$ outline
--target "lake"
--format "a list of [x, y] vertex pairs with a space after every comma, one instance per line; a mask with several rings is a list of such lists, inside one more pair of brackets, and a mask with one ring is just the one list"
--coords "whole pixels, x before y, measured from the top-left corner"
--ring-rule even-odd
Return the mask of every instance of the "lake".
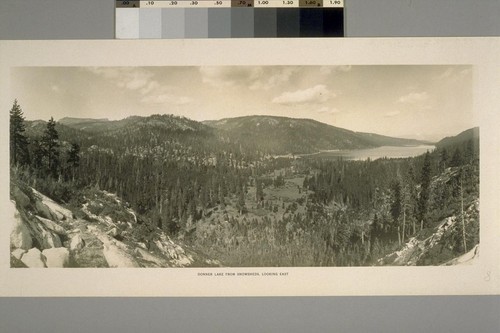
[[435, 149], [435, 146], [429, 145], [421, 145], [419, 146], [384, 146], [375, 148], [354, 150], [341, 150], [323, 151], [315, 154], [301, 155], [304, 157], [325, 158], [351, 160], [366, 160], [369, 158], [373, 160], [386, 157], [387, 158], [401, 158], [414, 157]]

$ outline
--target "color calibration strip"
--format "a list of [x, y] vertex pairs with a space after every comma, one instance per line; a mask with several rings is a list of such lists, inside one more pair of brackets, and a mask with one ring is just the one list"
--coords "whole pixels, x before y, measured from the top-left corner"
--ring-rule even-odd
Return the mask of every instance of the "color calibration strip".
[[151, 39], [198, 38], [253, 38], [344, 37], [344, 0], [165, 0], [143, 1], [121, 1], [116, 1], [116, 39]]

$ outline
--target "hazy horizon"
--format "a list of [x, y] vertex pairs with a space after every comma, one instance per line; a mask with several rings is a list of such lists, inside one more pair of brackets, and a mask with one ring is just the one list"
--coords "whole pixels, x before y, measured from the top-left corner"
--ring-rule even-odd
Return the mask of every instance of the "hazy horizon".
[[393, 65], [375, 66], [242, 66], [132, 67], [20, 67], [12, 69], [12, 99], [18, 99], [26, 118], [30, 120], [48, 120], [51, 116], [58, 120], [65, 117], [118, 120], [133, 116], [149, 116], [153, 114], [170, 114], [186, 117], [197, 121], [216, 120], [254, 115], [283, 117], [315, 120], [330, 125], [358, 132], [374, 133], [387, 136], [435, 141], [479, 125], [472, 112], [472, 66], [458, 65]]

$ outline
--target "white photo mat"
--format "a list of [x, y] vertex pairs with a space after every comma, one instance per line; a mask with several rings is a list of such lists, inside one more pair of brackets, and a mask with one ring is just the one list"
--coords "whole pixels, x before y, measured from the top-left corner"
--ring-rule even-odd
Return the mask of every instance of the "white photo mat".
[[[0, 191], [0, 207], [9, 204], [9, 118], [8, 113], [15, 95], [10, 89], [10, 72], [12, 67], [35, 66], [190, 66], [215, 65], [473, 65], [473, 112], [480, 125], [480, 256], [472, 265], [456, 266], [395, 267], [229, 268], [136, 268], [124, 269], [108, 268], [20, 269], [10, 268], [9, 247], [10, 217], [6, 208], [0, 211], [0, 296], [316, 296], [339, 295], [423, 295], [498, 294], [500, 290], [500, 225], [498, 210], [500, 185], [497, 167], [500, 157], [499, 135], [500, 125], [500, 38], [411, 38], [407, 39], [327, 39], [193, 40], [121, 41], [0, 41], [0, 121], [3, 129], [0, 133], [1, 150], [0, 177], [2, 185]], [[200, 276], [205, 272], [223, 273], [259, 272], [261, 276]], [[286, 273], [278, 276], [264, 276], [268, 272]]]

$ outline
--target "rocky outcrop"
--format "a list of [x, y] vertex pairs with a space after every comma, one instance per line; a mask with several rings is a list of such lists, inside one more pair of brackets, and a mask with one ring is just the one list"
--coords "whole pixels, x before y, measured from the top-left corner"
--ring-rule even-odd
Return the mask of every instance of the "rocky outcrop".
[[415, 266], [423, 255], [439, 243], [444, 233], [455, 225], [456, 221], [456, 217], [450, 217], [443, 220], [436, 229], [435, 233], [424, 239], [418, 239], [418, 237], [411, 237], [408, 241], [400, 250], [392, 253], [379, 260], [378, 264], [384, 265], [407, 266]]
[[61, 236], [66, 236], [67, 234], [66, 230], [64, 228], [53, 221], [49, 219], [44, 218], [39, 216], [36, 216], [36, 217], [41, 224], [43, 224], [44, 227], [57, 234]]
[[[451, 216], [442, 220], [434, 229], [431, 234], [423, 232], [409, 239], [406, 244], [403, 244], [399, 250], [391, 253], [378, 260], [377, 265], [383, 265], [406, 266], [424, 265], [429, 264], [424, 261], [430, 256], [437, 257], [431, 253], [441, 253], [447, 247], [443, 246], [445, 240], [451, 237], [462, 237], [462, 233], [458, 234], [456, 233], [463, 229], [460, 225], [457, 229], [457, 225], [461, 220], [456, 216]], [[453, 259], [447, 254], [448, 257], [438, 258], [442, 261], [436, 261], [433, 265], [448, 265], [469, 262], [476, 258], [478, 253], [478, 245], [471, 245], [475, 247], [466, 254]], [[475, 200], [464, 212], [464, 220], [465, 224], [471, 223], [477, 221], [479, 212], [479, 201]]]
[[14, 188], [12, 192], [12, 196], [15, 201], [19, 207], [23, 208], [27, 208], [29, 207], [31, 202], [30, 201], [29, 197], [18, 188], [16, 188], [18, 187]]
[[178, 267], [183, 267], [188, 266], [194, 261], [192, 256], [186, 253], [184, 249], [179, 245], [173, 242], [169, 237], [162, 233], [158, 239], [154, 243], [169, 260], [173, 266]]
[[112, 268], [127, 268], [140, 267], [133, 257], [115, 245], [110, 243], [104, 245], [103, 253], [108, 264]]
[[42, 268], [46, 267], [43, 256], [39, 249], [35, 248], [32, 248], [26, 253], [22, 256], [21, 260], [27, 267], [32, 268]]
[[120, 236], [121, 233], [119, 229], [115, 227], [113, 228], [106, 233], [112, 237], [116, 237]]
[[466, 253], [443, 264], [443, 266], [450, 265], [467, 265], [472, 264], [475, 259], [479, 256], [479, 244]]
[[11, 201], [11, 204], [9, 205], [11, 212], [9, 215], [13, 217], [13, 224], [11, 233], [10, 237], [10, 241], [11, 247], [15, 248], [19, 248], [27, 250], [32, 247], [32, 240], [30, 232], [28, 228], [22, 220], [19, 212], [16, 208], [15, 203]]
[[73, 251], [82, 249], [85, 245], [85, 243], [83, 239], [80, 234], [76, 234], [71, 238], [70, 245], [70, 250], [72, 250]]
[[167, 261], [157, 256], [156, 256], [141, 248], [137, 248], [133, 251], [137, 256], [148, 262], [152, 263], [157, 266], [160, 267], [169, 267]]
[[13, 268], [27, 268], [27, 266], [20, 260], [15, 257], [11, 254], [10, 257], [10, 267]]
[[211, 264], [193, 251], [186, 251], [185, 247], [172, 240], [161, 230], [150, 230], [147, 235], [135, 230], [137, 222], [136, 213], [114, 194], [92, 189], [85, 195], [81, 210], [73, 212], [33, 189], [25, 192], [14, 185], [11, 189], [11, 198], [15, 199], [10, 206], [14, 223], [11, 236], [11, 267], [102, 267], [181, 267], [190, 266], [195, 262], [210, 266]]
[[37, 200], [35, 203], [35, 208], [38, 214], [39, 215], [47, 219], [55, 220], [58, 218], [57, 215], [58, 214], [53, 213], [48, 207], [41, 202], [42, 201]]
[[22, 249], [15, 249], [15, 250], [11, 252], [11, 255], [15, 257], [16, 259], [20, 260], [22, 257], [27, 251]]
[[56, 248], [46, 249], [42, 251], [42, 254], [45, 259], [46, 266], [49, 268], [61, 268], [69, 266], [70, 253], [68, 249], [63, 247]]
[[39, 201], [51, 211], [51, 215], [54, 214], [57, 219], [57, 220], [61, 220], [72, 219], [73, 215], [72, 211], [61, 206], [48, 197], [33, 189], [33, 192], [38, 201]]
[[54, 233], [47, 230], [43, 229], [41, 234], [42, 242], [41, 247], [44, 249], [55, 248], [62, 247], [62, 243], [58, 235]]

